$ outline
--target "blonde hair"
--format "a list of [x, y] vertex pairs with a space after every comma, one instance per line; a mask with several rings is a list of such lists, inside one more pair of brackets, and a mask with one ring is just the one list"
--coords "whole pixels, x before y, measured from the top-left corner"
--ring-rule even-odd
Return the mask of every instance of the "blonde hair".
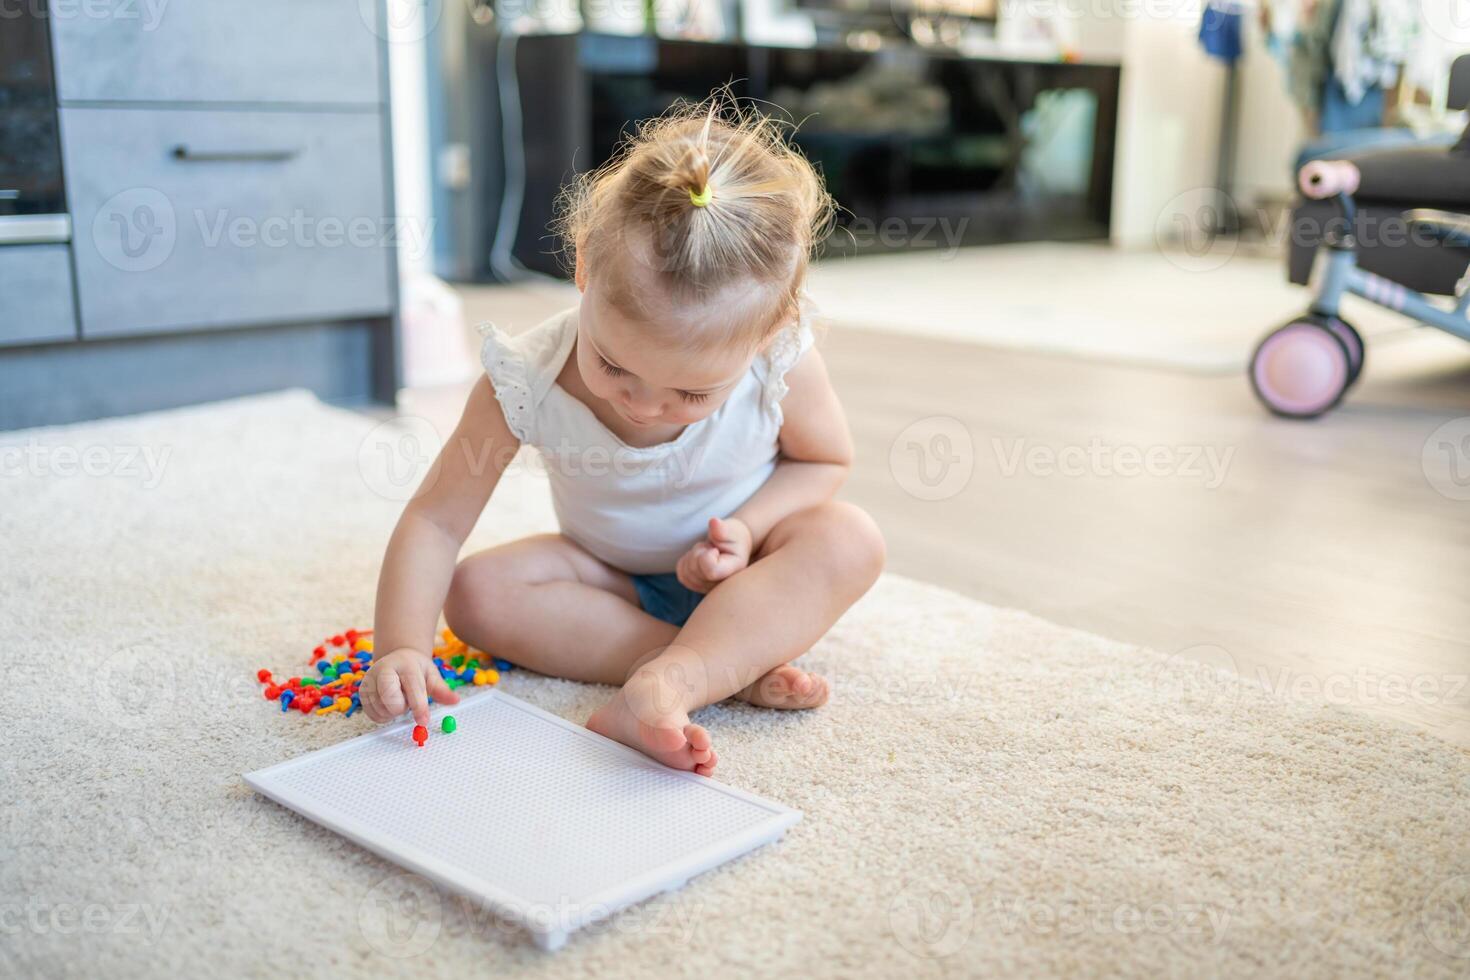
[[661, 116], [643, 122], [602, 168], [582, 176], [563, 192], [556, 226], [565, 247], [607, 290], [608, 299], [629, 316], [652, 319], [669, 304], [677, 310], [717, 298], [733, 313], [726, 327], [673, 338], [683, 346], [702, 347], [741, 341], [755, 347], [795, 315], [810, 256], [832, 221], [833, 203], [811, 163], [787, 141], [784, 125], [752, 109], [742, 107], [723, 89], [701, 103], [679, 102]]

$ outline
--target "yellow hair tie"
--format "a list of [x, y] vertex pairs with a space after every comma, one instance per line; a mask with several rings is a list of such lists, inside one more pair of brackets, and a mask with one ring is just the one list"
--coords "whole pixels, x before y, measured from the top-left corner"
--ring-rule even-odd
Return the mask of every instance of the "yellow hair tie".
[[697, 192], [690, 188], [689, 193], [691, 204], [697, 207], [705, 207], [710, 203], [712, 196], [711, 189], [707, 183], [702, 190]]

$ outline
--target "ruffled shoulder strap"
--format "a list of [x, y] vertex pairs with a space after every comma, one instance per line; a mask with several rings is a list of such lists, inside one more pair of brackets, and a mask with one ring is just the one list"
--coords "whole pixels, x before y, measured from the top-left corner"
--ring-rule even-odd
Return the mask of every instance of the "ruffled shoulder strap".
[[783, 424], [784, 419], [780, 403], [790, 391], [785, 376], [815, 343], [813, 325], [816, 309], [804, 291], [800, 297], [798, 318], [781, 331], [756, 361], [755, 366], [763, 384], [762, 406], [773, 417], [777, 425]]
[[511, 432], [524, 444], [538, 444], [538, 409], [564, 364], [576, 335], [576, 308], [552, 317], [526, 332], [511, 337], [490, 323], [478, 327], [482, 337], [481, 360]]

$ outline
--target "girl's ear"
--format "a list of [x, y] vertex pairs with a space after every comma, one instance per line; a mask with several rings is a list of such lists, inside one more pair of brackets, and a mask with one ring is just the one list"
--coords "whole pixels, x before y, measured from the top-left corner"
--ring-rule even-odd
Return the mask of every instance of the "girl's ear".
[[586, 269], [582, 259], [582, 252], [579, 246], [574, 253], [574, 282], [579, 291], [585, 293], [587, 281]]

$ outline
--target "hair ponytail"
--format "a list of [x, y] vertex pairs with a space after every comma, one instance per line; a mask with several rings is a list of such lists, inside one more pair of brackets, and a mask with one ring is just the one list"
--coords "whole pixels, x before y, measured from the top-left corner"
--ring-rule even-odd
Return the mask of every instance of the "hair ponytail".
[[[742, 108], [724, 91], [699, 104], [679, 103], [659, 117], [644, 122], [604, 167], [575, 181], [563, 194], [557, 226], [565, 246], [608, 286], [608, 297], [632, 316], [645, 315], [652, 304], [645, 293], [651, 289], [678, 307], [707, 300], [740, 285], [742, 295], [753, 295], [744, 339], [758, 344], [793, 313], [812, 251], [830, 224], [834, 206], [811, 164], [787, 141], [782, 125], [750, 108]], [[713, 339], [690, 337], [697, 344]]]
[[714, 118], [714, 107], [711, 106], [703, 131], [687, 148], [672, 171], [663, 179], [668, 187], [687, 191], [692, 205], [705, 208], [713, 198], [710, 186], [711, 164], [708, 153], [709, 130]]

